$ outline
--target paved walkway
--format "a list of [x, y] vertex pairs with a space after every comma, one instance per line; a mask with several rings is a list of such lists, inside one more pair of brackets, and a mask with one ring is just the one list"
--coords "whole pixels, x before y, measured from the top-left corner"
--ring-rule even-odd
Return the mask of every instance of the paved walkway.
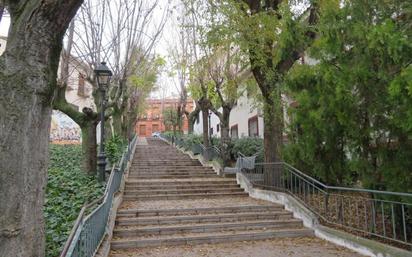
[[137, 140], [136, 144], [139, 145], [148, 145], [148, 143], [145, 137], [138, 137]]
[[292, 239], [277, 239], [258, 241], [237, 242], [212, 245], [208, 244], [189, 246], [174, 246], [170, 247], [142, 248], [131, 251], [112, 251], [111, 257], [136, 257], [140, 256], [161, 257], [194, 257], [198, 256], [205, 257], [331, 257], [359, 257], [362, 256], [346, 249], [327, 242], [317, 238], [294, 238]]

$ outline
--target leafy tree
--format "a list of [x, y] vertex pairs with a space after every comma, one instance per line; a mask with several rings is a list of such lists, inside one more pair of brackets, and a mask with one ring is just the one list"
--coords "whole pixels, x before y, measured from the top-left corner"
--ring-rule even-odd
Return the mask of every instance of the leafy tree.
[[[220, 32], [225, 37], [231, 38], [249, 58], [251, 70], [262, 94], [265, 127], [264, 132], [265, 161], [269, 162], [278, 161], [282, 158], [281, 153], [284, 126], [283, 122], [282, 87], [284, 79], [296, 61], [301, 58], [306, 50], [314, 41], [316, 34], [315, 26], [318, 20], [318, 1], [285, 1], [273, 0], [269, 1], [253, 0], [228, 0], [215, 2], [223, 20]], [[298, 12], [294, 11], [299, 3], [307, 3], [299, 6], [306, 10]]]
[[166, 128], [172, 130], [174, 135], [176, 136], [176, 129], [180, 127], [181, 126], [180, 124], [182, 120], [182, 119], [178, 117], [179, 113], [177, 109], [172, 107], [168, 107], [163, 110], [163, 122]]
[[361, 179], [362, 185], [369, 188], [399, 191], [410, 191], [412, 181], [408, 179], [411, 173], [412, 147], [409, 112], [411, 106], [408, 79], [412, 55], [410, 12], [411, 3], [407, 1], [346, 1], [343, 5], [338, 2], [330, 2], [323, 5], [319, 26], [319, 37], [309, 53], [320, 62], [313, 67], [296, 65], [288, 80], [289, 89], [299, 102], [299, 107], [291, 112], [294, 119], [292, 125], [293, 142], [288, 148], [290, 158], [303, 167], [314, 170], [315, 174], [329, 183], [338, 184], [348, 184], [356, 182], [357, 178]]
[[45, 241], [43, 208], [47, 170], [49, 129], [50, 125], [53, 96], [57, 86], [57, 72], [64, 34], [71, 20], [82, 3], [82, 0], [51, 0], [47, 1], [35, 0], [2, 1], [10, 14], [12, 25], [9, 30], [7, 47], [0, 60], [0, 192], [2, 196], [0, 200], [0, 256], [9, 257], [44, 256], [45, 252]]

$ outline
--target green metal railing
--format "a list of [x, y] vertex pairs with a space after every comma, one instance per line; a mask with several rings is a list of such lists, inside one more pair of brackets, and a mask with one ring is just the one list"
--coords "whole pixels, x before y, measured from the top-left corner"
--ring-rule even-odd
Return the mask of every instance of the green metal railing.
[[[106, 188], [104, 195], [100, 198], [91, 203], [87, 204], [83, 206], [60, 256], [61, 257], [92, 257], [96, 252], [106, 233], [106, 228], [109, 220], [109, 216], [113, 201], [114, 195], [119, 190], [123, 177], [124, 172], [131, 157], [132, 152], [136, 143], [137, 138], [135, 136], [124, 152], [121, 160], [118, 165], [113, 167]], [[90, 214], [86, 215], [86, 212], [95, 206], [95, 209], [91, 210]]]
[[186, 150], [190, 150], [193, 154], [197, 155], [198, 154], [202, 155], [205, 160], [210, 161], [217, 159], [219, 159], [221, 155], [221, 152], [219, 148], [215, 146], [212, 146], [206, 147], [202, 144], [191, 144], [187, 142], [184, 138], [180, 137], [169, 136], [167, 135], [162, 134], [161, 133], [160, 138], [173, 144], [178, 147], [183, 148]]
[[291, 195], [319, 217], [321, 222], [334, 226], [340, 227], [346, 231], [365, 237], [376, 239], [412, 250], [412, 194], [352, 188], [328, 186], [298, 170], [286, 163], [281, 162], [277, 163], [261, 163], [255, 164], [255, 168], [251, 169], [242, 169], [242, 172], [253, 185], [265, 189], [284, 192]]

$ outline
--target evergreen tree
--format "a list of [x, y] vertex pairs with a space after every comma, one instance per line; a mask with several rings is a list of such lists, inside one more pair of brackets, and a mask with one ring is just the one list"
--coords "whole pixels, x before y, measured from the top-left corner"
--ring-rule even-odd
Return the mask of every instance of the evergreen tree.
[[329, 183], [345, 184], [356, 183], [358, 175], [364, 187], [397, 191], [410, 191], [412, 187], [411, 172], [412, 163], [411, 104], [410, 84], [412, 52], [411, 27], [411, 1], [354, 1], [330, 1], [322, 6], [319, 28], [319, 36], [310, 52], [311, 56], [320, 62], [312, 67], [296, 65], [288, 78], [288, 88], [299, 103], [299, 107], [290, 111], [293, 119], [290, 129], [292, 133], [292, 144], [287, 147], [289, 160], [308, 170], [313, 170], [316, 176]]

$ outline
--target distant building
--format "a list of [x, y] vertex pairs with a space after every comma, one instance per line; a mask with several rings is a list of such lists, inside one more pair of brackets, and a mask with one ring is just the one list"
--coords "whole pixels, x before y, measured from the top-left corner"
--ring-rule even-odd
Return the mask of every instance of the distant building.
[[[92, 94], [93, 90], [93, 85], [85, 79], [92, 71], [89, 66], [83, 63], [74, 57], [70, 57], [69, 68], [69, 76], [67, 80], [68, 84], [66, 90], [65, 97], [67, 102], [80, 112], [86, 107], [96, 111], [96, 108]], [[81, 131], [79, 126], [66, 115], [59, 111], [53, 111], [50, 132], [50, 140], [54, 143], [81, 143]], [[61, 76], [60, 68], [59, 66], [58, 79], [63, 79]]]
[[[252, 100], [248, 98], [246, 92], [244, 95], [240, 96], [235, 107], [231, 110], [229, 121], [230, 136], [234, 139], [245, 137], [263, 137], [264, 126], [262, 113], [259, 109], [254, 107]], [[219, 118], [213, 113], [209, 112], [211, 113], [210, 122], [211, 123], [210, 128], [212, 136], [220, 137], [221, 130]], [[194, 126], [194, 133], [199, 135], [203, 133], [202, 113], [200, 112]]]
[[[179, 103], [179, 99], [146, 99], [146, 109], [144, 113], [139, 116], [136, 126], [136, 132], [138, 136], [145, 137], [149, 137], [155, 132], [164, 132], [172, 129], [165, 126], [163, 116], [163, 111], [168, 108], [172, 108], [176, 109]], [[183, 118], [183, 124], [182, 128], [184, 133], [187, 134], [189, 129], [188, 121], [185, 115]], [[193, 111], [194, 105], [192, 100], [188, 100], [186, 104], [186, 109], [189, 113]]]
[[0, 36], [0, 56], [2, 55], [5, 50], [7, 42], [7, 38], [8, 37]]
[[[65, 96], [68, 103], [72, 104], [78, 111], [82, 111], [86, 107], [96, 111], [96, 108], [92, 94], [93, 90], [93, 86], [86, 78], [93, 72], [88, 65], [85, 64], [81, 61], [74, 57], [70, 57], [69, 66], [69, 72], [68, 83]], [[60, 80], [64, 78], [61, 78], [60, 66], [59, 68], [58, 75]]]
[[[253, 103], [253, 100], [248, 97], [245, 91], [244, 94], [239, 97], [237, 103], [231, 111], [229, 119], [229, 131], [231, 139], [236, 139], [246, 137], [257, 137], [264, 138], [264, 125], [263, 112], [260, 107]], [[221, 133], [220, 120], [215, 114], [210, 111], [210, 125], [211, 135], [219, 138]], [[286, 126], [291, 120], [287, 114], [287, 108], [298, 104], [285, 95], [282, 95], [282, 101], [284, 105], [284, 120]], [[199, 135], [203, 133], [202, 113], [200, 112], [194, 126], [194, 133]], [[284, 140], [286, 140], [286, 134], [284, 134]]]

